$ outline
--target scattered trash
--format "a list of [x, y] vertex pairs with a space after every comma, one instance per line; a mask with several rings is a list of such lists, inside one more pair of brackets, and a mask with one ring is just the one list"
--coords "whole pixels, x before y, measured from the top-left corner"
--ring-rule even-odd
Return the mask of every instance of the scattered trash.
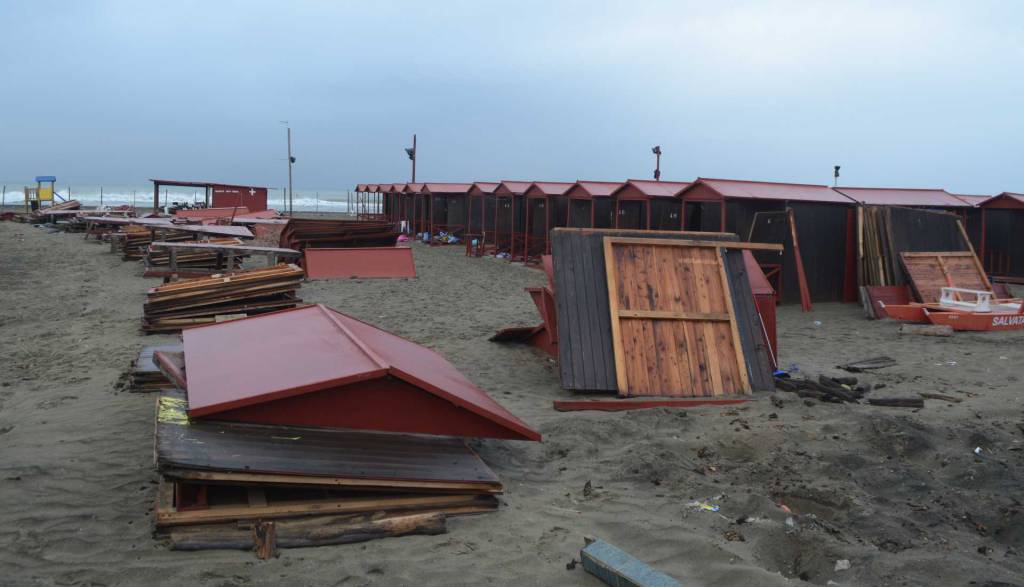
[[839, 365], [838, 368], [851, 372], [861, 372], [865, 370], [878, 369], [898, 365], [895, 360], [886, 356], [882, 356], [851, 362], [844, 365]]
[[724, 537], [731, 542], [745, 542], [745, 538], [743, 534], [738, 531], [734, 530], [729, 530], [724, 533]]
[[835, 571], [839, 571], [848, 570], [851, 568], [851, 562], [847, 559], [841, 559], [836, 561], [834, 569]]
[[980, 456], [981, 455], [983, 451], [981, 447], [976, 447], [973, 452], [975, 454]]
[[700, 511], [715, 512], [719, 512], [720, 506], [716, 504], [713, 504], [706, 500], [701, 501], [693, 501], [688, 503], [687, 506], [695, 510]]
[[570, 570], [574, 570], [579, 563], [575, 558], [572, 558], [569, 563], [566, 564], [566, 569], [572, 571]]
[[822, 322], [818, 320], [814, 320], [813, 323], [815, 327], [819, 327], [822, 326]]
[[779, 503], [778, 506], [782, 511], [788, 514], [792, 513], [791, 509], [786, 505], [783, 503]]
[[594, 492], [592, 484], [589, 479], [585, 484], [583, 490], [583, 495], [586, 497], [590, 497]]

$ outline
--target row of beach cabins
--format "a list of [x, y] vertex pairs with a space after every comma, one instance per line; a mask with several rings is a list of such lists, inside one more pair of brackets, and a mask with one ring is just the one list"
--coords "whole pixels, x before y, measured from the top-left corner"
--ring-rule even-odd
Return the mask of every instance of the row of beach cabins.
[[[477, 253], [497, 255], [529, 263], [550, 252], [550, 229], [560, 227], [642, 230], [728, 232], [747, 240], [798, 243], [805, 286], [797, 283], [798, 271], [783, 258], [779, 263], [779, 296], [783, 303], [800, 301], [802, 286], [814, 302], [857, 301], [857, 264], [863, 251], [860, 207], [896, 207], [929, 210], [957, 216], [989, 274], [1024, 278], [1024, 239], [1014, 237], [1024, 229], [1024, 195], [1011, 193], [990, 196], [953, 194], [941, 189], [869, 188], [704, 178], [689, 182], [641, 180], [556, 182], [534, 181], [362, 184], [355, 186], [363, 212], [405, 224], [410, 233], [457, 236]], [[787, 222], [777, 222], [784, 212]]]

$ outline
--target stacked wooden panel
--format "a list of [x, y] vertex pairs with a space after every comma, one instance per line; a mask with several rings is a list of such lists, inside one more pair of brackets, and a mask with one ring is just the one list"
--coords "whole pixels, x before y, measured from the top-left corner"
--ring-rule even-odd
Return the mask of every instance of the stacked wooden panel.
[[[219, 549], [267, 550], [293, 547], [354, 542], [387, 536], [444, 533], [446, 516], [494, 511], [502, 485], [495, 475], [461, 439], [346, 430], [319, 429], [200, 420], [187, 416], [188, 400], [180, 390], [164, 392], [158, 401], [155, 433], [157, 466], [162, 478], [154, 517], [158, 531], [168, 537], [172, 548], [184, 550]], [[256, 527], [272, 536], [257, 536]]]
[[231, 275], [216, 275], [185, 280], [166, 284], [149, 289], [143, 311], [142, 328], [146, 333], [179, 331], [185, 328], [293, 307], [302, 302], [296, 296], [296, 290], [300, 287], [304, 274], [301, 268], [292, 264], [279, 264], [273, 267], [239, 271]]
[[193, 235], [177, 231], [162, 229], [154, 229], [149, 227], [133, 225], [124, 225], [116, 232], [112, 234], [111, 238], [116, 239], [117, 246], [122, 255], [124, 261], [145, 259], [149, 246], [154, 240], [173, 241], [180, 241], [195, 240]]
[[163, 373], [154, 360], [154, 354], [160, 351], [167, 352], [182, 352], [184, 346], [180, 343], [166, 345], [148, 346], [143, 348], [133, 363], [129, 376], [129, 390], [133, 392], [149, 392], [170, 389], [175, 387]]
[[316, 219], [298, 219], [292, 218], [281, 232], [279, 246], [299, 250], [309, 248], [342, 248], [388, 246], [394, 245], [398, 236], [395, 225], [389, 222]]
[[[241, 267], [243, 260], [249, 255], [239, 254], [231, 255], [230, 259], [226, 259], [224, 254], [214, 250], [185, 250], [176, 253], [176, 262], [178, 269], [185, 271], [205, 270], [210, 272], [221, 269], [237, 269]], [[147, 268], [159, 268], [170, 267], [170, 252], [165, 248], [154, 248], [147, 245], [145, 261]], [[242, 240], [235, 238], [211, 238], [205, 243], [221, 245], [242, 245]]]

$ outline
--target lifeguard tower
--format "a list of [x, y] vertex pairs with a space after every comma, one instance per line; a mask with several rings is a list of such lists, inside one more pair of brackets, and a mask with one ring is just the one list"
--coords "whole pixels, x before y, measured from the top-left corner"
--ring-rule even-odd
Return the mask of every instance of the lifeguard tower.
[[24, 190], [26, 211], [32, 210], [36, 210], [46, 205], [53, 205], [56, 177], [54, 176], [38, 176], [34, 179], [37, 183], [36, 187], [26, 187]]

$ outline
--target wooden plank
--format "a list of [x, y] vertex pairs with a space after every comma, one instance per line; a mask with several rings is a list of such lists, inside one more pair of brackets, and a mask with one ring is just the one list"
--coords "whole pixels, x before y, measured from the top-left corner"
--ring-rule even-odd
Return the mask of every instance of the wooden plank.
[[415, 492], [473, 494], [488, 493], [497, 494], [503, 491], [501, 484], [417, 481], [374, 479], [304, 475], [251, 473], [213, 470], [197, 470], [164, 468], [160, 471], [165, 478], [195, 481], [237, 484], [284, 485], [294, 487], [327, 487], [371, 491]]
[[[730, 329], [732, 335], [732, 339], [741, 387], [745, 391], [751, 391], [750, 382], [748, 378], [748, 369], [740, 339], [736, 318], [733, 312], [730, 311], [727, 315]], [[732, 295], [728, 286], [728, 276], [726, 270], [724, 259], [724, 251], [717, 251], [717, 254], [721, 255], [719, 264], [724, 300], [727, 308], [733, 308], [733, 304]]]
[[614, 255], [613, 244], [609, 238], [604, 238], [604, 256], [605, 260], [609, 299], [613, 300], [609, 305], [613, 347], [617, 384], [620, 392], [628, 389], [628, 379], [626, 369], [625, 351], [622, 342], [621, 322], [619, 316], [619, 300], [617, 265]]
[[[354, 543], [386, 537], [420, 534], [433, 535], [446, 533], [445, 515], [441, 513], [418, 513], [397, 515], [373, 515], [319, 516], [299, 519], [281, 520], [275, 522], [276, 547], [289, 548]], [[256, 546], [252, 527], [241, 527], [237, 524], [228, 524], [191, 526], [173, 528], [168, 533], [172, 549], [190, 551], [214, 549], [253, 550]]]
[[717, 247], [731, 249], [769, 251], [782, 251], [784, 247], [780, 244], [737, 241], [688, 240], [675, 240], [639, 237], [615, 237], [616, 242], [622, 244], [637, 244], [655, 246], [678, 246], [701, 247]]
[[248, 246], [241, 244], [233, 244], [227, 245], [214, 243], [196, 242], [175, 242], [158, 241], [150, 243], [150, 247], [161, 248], [172, 250], [177, 249], [206, 250], [221, 251], [230, 252], [234, 251], [264, 253], [273, 253], [284, 256], [301, 256], [303, 252], [293, 249], [277, 247], [253, 246]]
[[797, 228], [795, 222], [795, 216], [792, 209], [788, 209], [788, 213], [791, 236], [799, 286], [801, 298], [801, 304], [803, 311], [808, 312], [812, 310], [812, 305], [801, 254], [799, 249]]
[[623, 411], [658, 408], [681, 408], [685, 409], [706, 406], [716, 406], [742, 404], [752, 400], [744, 398], [700, 398], [694, 399], [637, 400], [633, 399], [595, 400], [554, 400], [553, 405], [555, 410], [564, 412], [577, 411]]
[[486, 509], [496, 509], [497, 503], [494, 496], [456, 495], [425, 495], [421, 496], [371, 497], [354, 497], [337, 499], [309, 499], [279, 504], [247, 505], [212, 505], [206, 509], [193, 509], [181, 511], [176, 509], [164, 510], [156, 509], [155, 522], [158, 527], [196, 524], [229, 522], [241, 520], [282, 518], [317, 515], [337, 515], [358, 513], [410, 511], [424, 510], [441, 511], [451, 508], [474, 506]]

